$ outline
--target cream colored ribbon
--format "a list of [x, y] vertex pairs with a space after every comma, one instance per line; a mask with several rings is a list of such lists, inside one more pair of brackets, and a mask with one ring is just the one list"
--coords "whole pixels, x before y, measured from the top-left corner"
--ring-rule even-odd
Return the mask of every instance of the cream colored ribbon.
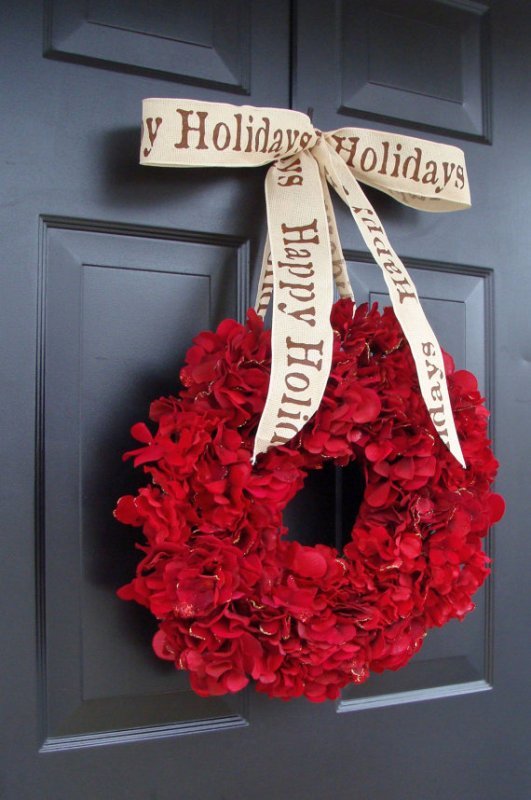
[[266, 178], [268, 236], [255, 310], [264, 317], [270, 300], [274, 299], [272, 317], [272, 361], [269, 391], [256, 436], [253, 459], [271, 446], [289, 441], [318, 410], [330, 374], [333, 338], [330, 320], [334, 281], [341, 297], [353, 297], [327, 184], [332, 186], [349, 208], [365, 242], [383, 273], [395, 313], [413, 354], [422, 395], [438, 435], [460, 463], [465, 465], [453, 418], [441, 349], [422, 309], [413, 281], [390, 243], [379, 218], [361, 188], [359, 181], [385, 192], [398, 201], [413, 208], [431, 212], [459, 210], [470, 206], [470, 196], [463, 152], [457, 148], [420, 139], [361, 128], [344, 128], [324, 133], [314, 128], [308, 116], [297, 111], [154, 97], [143, 101], [141, 164], [171, 167], [249, 167], [272, 163]]

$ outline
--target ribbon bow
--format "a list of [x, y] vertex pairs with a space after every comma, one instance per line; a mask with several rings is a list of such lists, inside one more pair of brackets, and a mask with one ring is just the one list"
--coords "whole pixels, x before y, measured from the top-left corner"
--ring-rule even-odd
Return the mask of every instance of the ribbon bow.
[[255, 310], [264, 317], [270, 300], [274, 298], [272, 317], [272, 364], [269, 390], [256, 437], [253, 459], [271, 446], [288, 442], [319, 409], [331, 368], [333, 337], [330, 321], [334, 281], [341, 296], [354, 299], [338, 235], [328, 184], [336, 191], [349, 208], [365, 242], [384, 274], [394, 311], [411, 348], [424, 401], [438, 435], [461, 464], [465, 465], [453, 418], [441, 349], [422, 309], [414, 283], [390, 243], [378, 217], [361, 188], [359, 181], [381, 190], [405, 205], [425, 211], [451, 211], [470, 207], [470, 196], [463, 152], [459, 148], [405, 136], [359, 128], [344, 128], [324, 133], [314, 128], [308, 115], [290, 110], [154, 97], [143, 101], [141, 164], [167, 167], [258, 166], [272, 162], [265, 179], [268, 232]]

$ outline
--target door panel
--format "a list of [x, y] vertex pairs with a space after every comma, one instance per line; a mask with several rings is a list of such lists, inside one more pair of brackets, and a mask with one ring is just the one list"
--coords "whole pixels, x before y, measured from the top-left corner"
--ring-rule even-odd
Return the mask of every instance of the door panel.
[[[336, 0], [320, 8], [314, 3], [300, 0], [299, 41], [305, 43], [298, 51], [297, 103], [300, 108], [312, 106], [317, 114], [328, 113], [330, 129], [354, 124], [349, 118], [396, 124], [406, 124], [408, 128], [454, 134], [463, 139], [486, 141], [490, 138], [490, 30], [489, 3], [481, 0], [460, 3], [442, 0]], [[314, 50], [323, 48], [325, 42], [330, 56], [320, 63], [321, 80], [311, 85], [306, 77], [311, 74]]]
[[211, 328], [222, 317], [241, 317], [248, 298], [248, 246], [222, 234], [205, 236], [124, 229], [100, 224], [96, 229], [74, 220], [48, 220], [44, 222], [41, 307], [43, 330], [40, 362], [42, 398], [38, 435], [43, 442], [42, 487], [39, 506], [40, 602], [46, 610], [38, 633], [43, 645], [44, 750], [80, 746], [111, 739], [148, 736], [246, 724], [243, 713], [244, 696], [203, 703], [189, 690], [186, 678], [164, 662], [154, 664], [150, 644], [155, 626], [147, 615], [137, 614], [130, 604], [109, 601], [118, 582], [127, 583], [139, 555], [131, 549], [131, 539], [112, 518], [118, 474], [124, 481], [119, 493], [129, 493], [131, 474], [120, 465], [120, 454], [131, 447], [129, 427], [144, 416], [151, 400], [175, 387], [186, 349], [198, 330]]
[[[51, 0], [46, 11], [46, 30], [45, 53], [47, 57], [80, 62], [109, 69], [150, 74], [183, 83], [221, 89], [243, 94], [251, 94], [251, 69], [253, 56], [259, 48], [261, 34], [258, 26], [251, 27], [251, 6], [243, 0], [182, 0], [178, 4], [165, 0], [130, 2], [123, 0], [110, 4], [102, 0]], [[255, 81], [252, 88], [257, 94], [256, 76], [264, 78], [259, 59], [255, 59]], [[257, 33], [252, 44], [258, 48], [251, 49], [251, 30]]]
[[[343, 693], [339, 711], [354, 710], [368, 706], [395, 704], [489, 690], [492, 679], [491, 653], [493, 629], [492, 582], [488, 581], [474, 597], [476, 608], [463, 624], [453, 620], [442, 629], [430, 631], [420, 651], [406, 669], [373, 676], [364, 684], [347, 688]], [[492, 388], [493, 365], [489, 334], [493, 330], [492, 285], [493, 272], [489, 269], [407, 258], [404, 262], [414, 281], [425, 312], [443, 348], [453, 355], [457, 369], [468, 369], [474, 373], [484, 391]], [[377, 302], [381, 309], [390, 303], [382, 273], [365, 253], [345, 253], [356, 303]], [[339, 208], [342, 218], [343, 242], [352, 234], [352, 223]], [[493, 544], [490, 536], [484, 545], [487, 552], [492, 554]], [[343, 483], [342, 492], [347, 494], [350, 488]]]
[[[4, 550], [0, 579], [6, 609], [1, 618], [3, 647], [0, 797], [4, 800], [249, 800], [384, 800], [521, 800], [529, 794], [525, 729], [529, 674], [524, 566], [529, 558], [528, 405], [531, 400], [529, 337], [529, 193], [524, 166], [528, 155], [529, 104], [523, 105], [530, 65], [531, 8], [519, 0], [491, 4], [477, 0], [286, 2], [183, 2], [24, 0], [0, 8], [2, 150], [0, 219], [3, 407], [1, 496]], [[155, 621], [140, 607], [117, 600], [114, 590], [132, 576], [138, 556], [134, 550], [135, 532], [112, 520], [114, 501], [143, 481], [120, 456], [131, 447], [130, 425], [146, 417], [151, 399], [176, 391], [182, 358], [195, 333], [227, 316], [242, 318], [254, 282], [265, 232], [264, 169], [149, 169], [138, 165], [141, 99], [169, 96], [314, 110], [314, 123], [323, 130], [358, 124], [442, 139], [465, 148], [475, 205], [466, 214], [430, 215], [407, 209], [373, 191], [370, 195], [398, 252], [406, 259], [442, 345], [478, 376], [496, 422], [496, 451], [503, 465], [498, 488], [508, 499], [508, 514], [496, 532], [494, 571], [472, 616], [431, 634], [409, 666], [345, 691], [338, 704], [272, 700], [249, 690], [230, 698], [200, 699], [189, 691], [187, 677], [157, 659], [149, 648]], [[307, 543], [340, 541], [359, 503], [360, 477], [347, 469], [313, 474], [285, 515], [293, 536]], [[338, 207], [341, 235], [358, 300], [388, 302], [378, 269], [372, 264], [345, 209]]]

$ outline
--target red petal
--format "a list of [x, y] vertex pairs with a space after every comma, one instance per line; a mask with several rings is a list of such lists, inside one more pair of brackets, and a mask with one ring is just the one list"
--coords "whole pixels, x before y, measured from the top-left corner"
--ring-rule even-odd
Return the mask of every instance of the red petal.
[[235, 671], [231, 671], [226, 677], [224, 682], [227, 688], [230, 692], [236, 692], [241, 690], [248, 684], [249, 680], [244, 674], [239, 673]]
[[465, 370], [459, 370], [454, 373], [453, 378], [454, 382], [458, 385], [459, 389], [467, 394], [478, 391], [478, 385], [476, 377], [471, 373]]
[[368, 485], [365, 494], [367, 503], [373, 507], [383, 506], [388, 499], [391, 486], [389, 482], [385, 481], [375, 485]]
[[136, 526], [142, 525], [142, 517], [138, 512], [136, 506], [134, 496], [124, 496], [119, 499], [116, 508], [113, 513], [116, 519], [125, 524]]
[[167, 648], [166, 644], [167, 642], [165, 633], [159, 630], [154, 636], [152, 642], [153, 649], [155, 653], [159, 658], [167, 660], [174, 661], [174, 654], [169, 652], [169, 648]]
[[[151, 461], [158, 460], [164, 456], [164, 449], [160, 446], [154, 445], [154, 446], [143, 448], [135, 458], [133, 463], [135, 467]], [[129, 453], [124, 455], [124, 459], [128, 456], [134, 453]]]
[[400, 543], [400, 550], [403, 555], [409, 558], [413, 558], [417, 557], [420, 553], [422, 548], [422, 544], [420, 539], [416, 535], [411, 536], [409, 535], [404, 537]]
[[376, 392], [370, 389], [365, 389], [360, 393], [360, 397], [356, 408], [353, 409], [352, 418], [355, 422], [361, 423], [374, 421], [379, 415], [381, 408], [380, 398]]
[[136, 596], [133, 585], [132, 583], [126, 585], [121, 587], [116, 591], [116, 595], [121, 599], [126, 601], [133, 600], [137, 597]]
[[414, 476], [415, 472], [415, 464], [413, 458], [406, 458], [401, 459], [394, 464], [393, 467], [394, 472], [397, 477], [406, 480], [410, 479]]
[[375, 462], [385, 459], [394, 449], [392, 444], [387, 441], [379, 443], [371, 443], [366, 447], [365, 454], [368, 459]]
[[490, 520], [490, 524], [494, 524], [500, 520], [504, 514], [505, 510], [505, 502], [502, 496], [494, 493], [489, 496], [488, 503]]
[[153, 436], [147, 426], [143, 423], [137, 423], [131, 427], [130, 431], [132, 436], [138, 441], [148, 444], [153, 440]]
[[295, 572], [304, 577], [315, 578], [323, 577], [327, 570], [327, 562], [323, 555], [313, 549], [299, 548], [295, 555], [292, 566]]

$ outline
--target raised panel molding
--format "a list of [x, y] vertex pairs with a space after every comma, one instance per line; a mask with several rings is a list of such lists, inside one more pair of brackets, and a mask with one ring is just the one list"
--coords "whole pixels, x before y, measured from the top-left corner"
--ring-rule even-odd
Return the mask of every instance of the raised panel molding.
[[[431, 629], [422, 648], [405, 669], [372, 676], [367, 683], [345, 689], [337, 706], [339, 713], [491, 690], [493, 675], [493, 575], [475, 597], [476, 609], [461, 623], [454, 621], [442, 629]], [[481, 392], [492, 398], [493, 357], [492, 338], [493, 323], [492, 271], [484, 268], [405, 258], [404, 262], [414, 281], [424, 309], [442, 347], [453, 355], [458, 369], [465, 368], [477, 374]], [[380, 309], [390, 303], [381, 272], [366, 252], [344, 251], [357, 304], [378, 302]], [[493, 549], [490, 535], [485, 542], [485, 551], [490, 555]], [[339, 518], [335, 525], [342, 526]]]
[[141, 607], [117, 600], [114, 590], [132, 577], [138, 556], [133, 550], [134, 532], [113, 520], [112, 509], [118, 497], [135, 490], [135, 480], [143, 479], [121, 462], [121, 454], [133, 445], [128, 429], [134, 422], [146, 419], [151, 400], [179, 391], [178, 372], [194, 335], [225, 317], [242, 318], [248, 301], [249, 243], [221, 234], [202, 234], [50, 218], [42, 221], [37, 449], [38, 453], [37, 552], [38, 624], [42, 752], [185, 734], [247, 725], [246, 696], [201, 700], [189, 688], [186, 676], [155, 657], [150, 646], [155, 623]]
[[229, 90], [234, 93], [250, 94], [251, 55], [250, 4], [244, 0], [180, 0], [179, 4], [166, 0], [143, 0], [133, 3], [121, 0], [110, 3], [99, 0], [50, 0], [46, 6], [45, 45], [44, 52], [47, 57], [80, 62], [148, 75], [152, 74], [184, 83]]
[[339, 12], [339, 35], [341, 58], [340, 114], [384, 121], [456, 135], [461, 138], [486, 141], [490, 139], [489, 97], [490, 89], [488, 77], [489, 49], [487, 32], [488, 8], [484, 3], [453, 0], [401, 0], [400, 4], [392, 0], [342, 0]]

